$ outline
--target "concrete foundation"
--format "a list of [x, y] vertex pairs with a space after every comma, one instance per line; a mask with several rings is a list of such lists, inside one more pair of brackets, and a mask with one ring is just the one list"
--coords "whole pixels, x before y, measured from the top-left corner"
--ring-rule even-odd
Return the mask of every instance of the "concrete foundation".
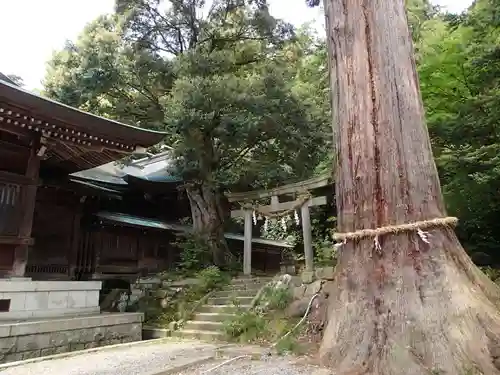
[[96, 315], [80, 317], [44, 319], [32, 319], [25, 321], [0, 321], [0, 363], [10, 362], [78, 350], [142, 340], [142, 331], [143, 313], [104, 313]]
[[33, 318], [47, 318], [76, 315], [94, 314], [99, 312], [99, 292], [101, 288], [101, 281], [32, 281], [28, 279], [0, 279], [0, 299], [9, 306], [8, 310], [0, 312], [0, 320], [28, 319]]

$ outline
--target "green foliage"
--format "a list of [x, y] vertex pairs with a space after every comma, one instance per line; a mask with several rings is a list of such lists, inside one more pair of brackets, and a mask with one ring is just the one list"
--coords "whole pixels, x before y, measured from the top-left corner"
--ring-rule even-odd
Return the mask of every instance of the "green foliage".
[[178, 265], [179, 269], [183, 272], [193, 272], [202, 269], [211, 264], [211, 250], [204, 238], [196, 234], [190, 234], [192, 233], [179, 236], [178, 240], [173, 244], [180, 249], [180, 261]]
[[[272, 186], [309, 177], [314, 173], [316, 165], [325, 158], [331, 141], [327, 69], [325, 62], [326, 51], [323, 43], [307, 29], [296, 32], [292, 26], [271, 16], [266, 0], [213, 0], [210, 5], [201, 0], [171, 0], [164, 2], [153, 0], [117, 0], [116, 14], [99, 18], [87, 26], [77, 40], [55, 54], [49, 64], [44, 84], [45, 94], [64, 103], [113, 119], [168, 132], [165, 142], [173, 147], [172, 173], [195, 185], [197, 194], [189, 193], [192, 210], [199, 219], [195, 223], [195, 230], [207, 236], [214, 263], [220, 264], [227, 251], [222, 233], [223, 215], [216, 214], [222, 189], [244, 189]], [[185, 259], [187, 267], [195, 267], [191, 254]]]
[[262, 315], [252, 310], [239, 310], [238, 313], [234, 317], [223, 322], [223, 330], [226, 336], [231, 340], [237, 340], [241, 342], [251, 342], [266, 335], [266, 321]]
[[490, 258], [487, 263], [498, 263], [497, 247], [499, 242], [500, 225], [497, 219], [500, 214], [500, 197], [498, 193], [500, 186], [500, 142], [498, 127], [500, 120], [500, 55], [499, 51], [500, 27], [496, 10], [500, 4], [497, 0], [477, 0], [469, 12], [459, 17], [435, 17], [423, 23], [419, 51], [421, 55], [418, 68], [430, 135], [449, 213], [459, 217], [458, 235], [465, 248], [473, 255], [480, 253], [488, 254]]
[[299, 354], [303, 353], [303, 346], [299, 344], [298, 337], [303, 331], [303, 327], [291, 332], [287, 337], [283, 337], [295, 327], [297, 320], [286, 317], [282, 311], [275, 311], [264, 314], [254, 310], [244, 310], [236, 306], [232, 309], [235, 315], [231, 318], [223, 322], [223, 330], [228, 340], [244, 343], [254, 343], [268, 346], [274, 343], [278, 354], [292, 353]]
[[150, 324], [162, 326], [166, 326], [171, 322], [180, 320], [185, 321], [190, 319], [195, 307], [197, 306], [201, 299], [205, 297], [211, 291], [219, 290], [230, 282], [230, 276], [214, 266], [210, 266], [194, 274], [198, 282], [181, 288], [171, 296], [167, 295], [168, 301], [167, 305], [162, 307], [161, 300], [152, 296], [147, 296], [140, 299], [135, 309], [145, 313], [145, 320]]
[[267, 310], [284, 310], [292, 302], [293, 296], [291, 290], [287, 287], [278, 287], [266, 286], [263, 291], [259, 301], [259, 305], [265, 304]]
[[197, 273], [197, 277], [200, 281], [200, 286], [203, 291], [206, 292], [213, 290], [219, 289], [223, 286], [228, 284], [230, 281], [230, 276], [223, 272], [216, 266], [210, 266], [203, 269]]
[[168, 132], [167, 142], [175, 148], [177, 172], [187, 180], [207, 181], [216, 186], [256, 186], [275, 185], [287, 180], [308, 177], [327, 151], [323, 146], [328, 141], [329, 117], [328, 82], [324, 60], [326, 53], [324, 46], [308, 29], [301, 30], [295, 35], [293, 27], [271, 16], [265, 2], [217, 0], [212, 2], [209, 12], [201, 12], [204, 1], [192, 1], [188, 8], [179, 0], [169, 0], [171, 7], [159, 7], [156, 0], [118, 0], [116, 15], [100, 17], [87, 26], [76, 42], [68, 44], [66, 48], [55, 54], [49, 64], [44, 86], [46, 94], [65, 103], [122, 121], [162, 129]]

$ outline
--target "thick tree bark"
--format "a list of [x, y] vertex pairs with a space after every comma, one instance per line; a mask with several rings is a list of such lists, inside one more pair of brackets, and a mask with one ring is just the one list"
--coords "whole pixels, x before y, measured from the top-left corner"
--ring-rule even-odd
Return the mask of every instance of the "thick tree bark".
[[208, 245], [211, 250], [214, 264], [220, 267], [225, 267], [230, 260], [231, 256], [224, 235], [224, 217], [221, 211], [219, 196], [217, 190], [205, 183], [193, 184], [195, 183], [186, 184], [186, 192], [190, 203], [192, 215], [194, 233], [206, 239]]
[[[423, 242], [416, 233], [380, 236], [381, 251], [375, 250], [373, 239], [348, 242], [342, 248], [336, 273], [336, 279], [330, 293], [329, 319], [319, 354], [323, 363], [329, 365], [336, 374], [372, 374], [395, 375], [447, 374], [452, 375], [479, 374], [500, 374], [493, 360], [500, 333], [500, 320], [496, 305], [500, 296], [500, 290], [470, 261], [451, 228], [436, 228], [430, 232], [430, 245]], [[336, 192], [339, 232], [349, 232], [361, 229], [371, 229], [446, 216], [438, 177], [424, 120], [424, 114], [403, 0], [325, 0], [332, 92], [334, 133], [336, 138]]]

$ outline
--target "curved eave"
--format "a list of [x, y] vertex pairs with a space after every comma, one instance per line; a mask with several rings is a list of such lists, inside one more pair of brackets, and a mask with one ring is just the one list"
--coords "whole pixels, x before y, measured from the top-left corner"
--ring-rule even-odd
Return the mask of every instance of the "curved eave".
[[149, 180], [149, 179], [136, 176], [129, 175], [125, 175], [123, 178], [128, 184], [132, 188], [134, 188], [148, 192], [156, 194], [160, 194], [165, 193], [168, 191], [176, 190], [178, 186], [182, 183], [182, 180], [176, 179], [160, 181]]
[[109, 137], [128, 144], [132, 144], [143, 147], [150, 147], [162, 141], [166, 133], [152, 130], [148, 130], [100, 117], [38, 95], [11, 84], [4, 81], [0, 80], [0, 98], [8, 103], [37, 115], [56, 120], [70, 125], [82, 131], [88, 132], [98, 136]]

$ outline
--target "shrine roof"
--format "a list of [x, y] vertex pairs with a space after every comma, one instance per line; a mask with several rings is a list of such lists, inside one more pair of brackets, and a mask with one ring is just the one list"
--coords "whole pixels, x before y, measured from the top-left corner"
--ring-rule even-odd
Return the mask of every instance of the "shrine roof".
[[90, 168], [120, 159], [128, 154], [150, 147], [162, 141], [165, 136], [163, 132], [143, 129], [91, 114], [44, 97], [19, 87], [11, 81], [5, 81], [0, 75], [0, 129], [29, 137], [37, 136], [42, 137], [47, 147], [44, 164], [68, 173]]
[[182, 183], [182, 179], [169, 172], [168, 166], [171, 164], [171, 155], [170, 150], [162, 153], [126, 163], [117, 163], [113, 162], [87, 170], [77, 172], [72, 174], [70, 178], [103, 184], [122, 186], [130, 188], [136, 187], [138, 189], [152, 192], [156, 191], [160, 192], [165, 190], [164, 183], [171, 184]]
[[[123, 213], [102, 211], [96, 214], [96, 216], [102, 219], [122, 224], [143, 227], [175, 231], [176, 232], [189, 232], [192, 228], [189, 226], [173, 223], [168, 223], [161, 220], [149, 218], [135, 216]], [[260, 238], [252, 238], [253, 243], [282, 248], [293, 248], [293, 246], [284, 241], [279, 241]], [[240, 241], [244, 241], [244, 236], [239, 234], [229, 233], [225, 233], [224, 235], [226, 239]]]

